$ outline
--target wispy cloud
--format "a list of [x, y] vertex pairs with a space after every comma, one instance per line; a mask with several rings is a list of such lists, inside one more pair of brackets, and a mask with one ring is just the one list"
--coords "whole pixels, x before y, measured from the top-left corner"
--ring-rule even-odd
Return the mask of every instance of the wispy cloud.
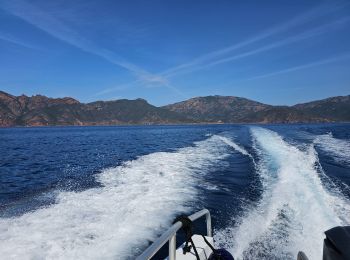
[[129, 82], [124, 84], [120, 84], [116, 86], [112, 87], [109, 87], [102, 90], [96, 93], [95, 96], [100, 96], [112, 93], [118, 91], [120, 91], [131, 88], [132, 87], [139, 83], [142, 83], [138, 80], [135, 81], [131, 82]]
[[249, 51], [245, 52], [235, 55], [219, 59], [202, 65], [192, 69], [192, 71], [205, 69], [213, 66], [229, 62], [247, 57], [277, 48], [304, 40], [326, 33], [331, 30], [337, 28], [341, 25], [346, 23], [350, 21], [350, 16], [348, 17], [343, 17], [332, 22], [331, 23], [322, 25], [304, 32], [284, 39], [279, 41], [276, 41], [266, 45], [258, 47]]
[[12, 44], [14, 44], [28, 49], [39, 50], [39, 48], [35, 46], [19, 40], [13, 37], [6, 34], [0, 32], [0, 40], [8, 42]]
[[[252, 50], [243, 54], [230, 57], [223, 57], [223, 56], [245, 47], [261, 41], [273, 36], [287, 31], [298, 26], [331, 13], [335, 12], [349, 4], [344, 2], [339, 4], [330, 6], [325, 4], [316, 7], [283, 23], [280, 25], [274, 26], [250, 38], [227, 47], [210, 52], [195, 58], [191, 61], [171, 68], [161, 73], [161, 76], [170, 77], [207, 68], [216, 65], [255, 54], [273, 48], [289, 43], [285, 41], [278, 43], [273, 43], [263, 47], [259, 47], [255, 50]], [[290, 42], [298, 40], [295, 36], [295, 40], [290, 39]], [[323, 30], [331, 26], [325, 25]], [[309, 32], [311, 38], [311, 31], [310, 33]]]
[[[51, 14], [42, 10], [38, 7], [29, 3], [24, 0], [5, 0], [0, 3], [1, 8], [54, 37], [83, 51], [97, 56], [130, 72], [136, 76], [136, 80], [128, 83], [105, 89], [95, 95], [105, 95], [120, 90], [142, 85], [148, 87], [152, 86], [165, 87], [181, 96], [185, 96], [179, 89], [173, 86], [170, 80], [173, 77], [192, 72], [206, 69], [211, 67], [241, 59], [255, 55], [314, 37], [329, 32], [350, 21], [350, 17], [341, 17], [316, 27], [310, 27], [313, 21], [331, 16], [343, 7], [349, 3], [345, 2], [335, 5], [320, 5], [279, 25], [274, 26], [257, 34], [247, 39], [229, 46], [206, 53], [187, 62], [171, 68], [159, 73], [152, 73], [138, 66], [112, 51], [102, 47], [80, 34], [67, 24]], [[300, 31], [286, 38], [271, 41], [267, 44], [265, 40], [274, 39], [284, 33], [294, 31]], [[7, 40], [19, 45], [25, 44], [12, 39], [12, 41], [3, 37], [3, 40]], [[316, 66], [314, 62], [309, 64], [301, 65], [299, 69], [310, 66]], [[244, 50], [244, 52], [238, 53], [236, 52]], [[281, 71], [276, 73], [286, 73]], [[295, 67], [286, 70], [297, 68]]]
[[138, 84], [143, 84], [147, 87], [151, 87], [152, 88], [161, 86], [167, 88], [178, 95], [180, 97], [184, 98], [188, 98], [188, 97], [185, 93], [181, 91], [176, 87], [171, 84], [170, 81], [164, 81], [163, 78], [157, 79], [159, 78], [156, 78], [152, 79], [148, 79], [153, 83], [148, 85], [138, 80], [123, 84], [117, 86], [104, 89], [101, 91], [95, 94], [95, 96], [100, 96], [112, 93], [116, 91], [122, 91], [129, 88], [138, 86]]
[[15, 0], [2, 2], [0, 5], [1, 8], [14, 15], [54, 37], [81, 50], [100, 57], [109, 62], [127, 70], [132, 73], [137, 77], [138, 81], [148, 84], [164, 84], [168, 81], [160, 75], [153, 74], [138, 66], [128, 61], [124, 58], [109, 50], [99, 46], [92, 41], [84, 37], [55, 17], [35, 6], [25, 1]]
[[[275, 36], [292, 30], [298, 27], [303, 27], [305, 24], [332, 14], [349, 4], [348, 2], [343, 2], [334, 5], [324, 4], [316, 7], [283, 23], [280, 25], [274, 26], [250, 38], [227, 47], [210, 52], [197, 57], [190, 61], [166, 70], [158, 74], [163, 79], [170, 81], [170, 78], [184, 74], [209, 68], [221, 64], [241, 59], [267, 51], [314, 37], [328, 32], [337, 28], [341, 25], [350, 21], [350, 17], [342, 17], [314, 28], [296, 34], [284, 39], [271, 42], [267, 44], [258, 46], [242, 53], [231, 55], [234, 52], [253, 45]], [[102, 91], [101, 93], [105, 93], [105, 91], [112, 92], [120, 87], [120, 86]], [[122, 85], [125, 88], [132, 86], [137, 82], [133, 82]]]
[[343, 60], [350, 59], [350, 52], [339, 55], [325, 59], [321, 60], [292, 67], [276, 71], [261, 75], [252, 77], [244, 80], [244, 81], [249, 80], [251, 80], [265, 78], [273, 76], [287, 73], [295, 71], [309, 68], [331, 63], [336, 62]]

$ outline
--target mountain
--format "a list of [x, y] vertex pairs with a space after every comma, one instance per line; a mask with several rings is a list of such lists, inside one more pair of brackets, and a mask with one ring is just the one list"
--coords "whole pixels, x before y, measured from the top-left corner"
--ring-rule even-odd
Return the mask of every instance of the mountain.
[[100, 101], [84, 104], [72, 98], [60, 98], [56, 99], [38, 95], [30, 97], [24, 95], [16, 97], [4, 92], [0, 92], [0, 126], [39, 126], [62, 125], [106, 125], [129, 124], [166, 124], [187, 123], [194, 122], [185, 117], [174, 112], [151, 105], [142, 99], [130, 100], [123, 99], [114, 101]]
[[350, 122], [350, 96], [333, 97], [322, 100], [291, 106], [275, 106], [264, 104], [244, 98], [229, 96], [209, 96], [207, 97], [197, 97], [184, 101], [164, 106], [165, 109], [185, 115], [189, 118], [199, 121], [212, 122], [237, 123], [274, 123], [329, 122]]
[[250, 118], [256, 113], [271, 108], [272, 106], [243, 98], [231, 96], [208, 96], [204, 97], [197, 97], [184, 101], [162, 107], [170, 111], [176, 112], [184, 115], [192, 120], [208, 122], [219, 122], [232, 123], [251, 122]]
[[292, 107], [294, 108], [315, 117], [324, 118], [330, 121], [345, 121], [350, 122], [350, 95], [346, 96], [341, 96], [333, 97], [317, 101], [310, 102], [302, 104], [298, 104]]
[[251, 123], [313, 123], [330, 122], [334, 121], [327, 118], [320, 117], [311, 115], [302, 110], [299, 110], [293, 107], [283, 106], [275, 106], [256, 112], [258, 113], [250, 114], [247, 118], [246, 122]]
[[29, 97], [24, 95], [16, 96], [0, 91], [0, 126], [43, 126], [66, 125], [109, 125], [132, 124], [166, 124], [201, 123], [282, 123], [337, 122], [350, 122], [350, 96], [334, 97], [292, 106], [274, 106], [239, 97], [229, 96], [214, 96], [198, 97], [161, 107], [153, 106], [143, 99], [130, 100], [124, 99], [112, 101], [98, 101], [90, 103], [82, 103], [70, 97], [60, 98], [50, 98], [40, 95]]
[[244, 98], [228, 96], [208, 96], [206, 97], [198, 97], [192, 98], [188, 100], [165, 106], [163, 108], [167, 109], [170, 111], [176, 112], [194, 120], [200, 121], [211, 122], [240, 123], [243, 122], [250, 122], [249, 118], [251, 118], [255, 113], [271, 108], [272, 106], [264, 104]]

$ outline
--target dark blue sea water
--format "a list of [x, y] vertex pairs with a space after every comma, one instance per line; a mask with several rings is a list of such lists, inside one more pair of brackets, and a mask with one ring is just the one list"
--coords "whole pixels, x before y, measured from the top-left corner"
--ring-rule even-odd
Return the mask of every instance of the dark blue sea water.
[[345, 124], [303, 125], [213, 125], [189, 126], [89, 127], [11, 128], [0, 129], [0, 254], [2, 259], [132, 259], [169, 226], [176, 215], [183, 213], [189, 214], [203, 208], [208, 208], [212, 215], [216, 245], [228, 248], [237, 259], [295, 259], [297, 252], [302, 249], [311, 259], [321, 259], [323, 238], [323, 232], [333, 226], [350, 224], [350, 124]]

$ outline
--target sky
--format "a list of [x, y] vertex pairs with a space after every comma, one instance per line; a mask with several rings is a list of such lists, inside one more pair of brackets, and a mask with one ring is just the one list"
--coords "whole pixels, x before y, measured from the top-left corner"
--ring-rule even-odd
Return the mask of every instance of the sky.
[[239, 96], [274, 105], [290, 105], [333, 96], [350, 95], [350, 1], [292, 0], [241, 0], [146, 0], [57, 0], [53, 1], [39, 0], [0, 0], [0, 90], [16, 95], [31, 95], [40, 94], [52, 97], [73, 97], [82, 102], [104, 100], [144, 98], [152, 104], [159, 106], [198, 96], [216, 95]]

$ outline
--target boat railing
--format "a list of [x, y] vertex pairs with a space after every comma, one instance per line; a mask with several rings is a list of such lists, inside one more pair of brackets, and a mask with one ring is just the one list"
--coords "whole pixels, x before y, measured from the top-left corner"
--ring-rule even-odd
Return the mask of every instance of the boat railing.
[[[179, 221], [175, 223], [165, 232], [146, 249], [141, 255], [137, 257], [137, 260], [146, 260], [150, 259], [162, 248], [165, 243], [169, 241], [169, 255], [168, 260], [176, 260], [176, 234], [178, 230], [182, 228], [182, 223]], [[206, 218], [207, 236], [212, 237], [211, 218], [209, 210], [204, 209], [193, 214], [188, 217], [191, 221], [195, 221], [203, 216], [207, 217]]]

